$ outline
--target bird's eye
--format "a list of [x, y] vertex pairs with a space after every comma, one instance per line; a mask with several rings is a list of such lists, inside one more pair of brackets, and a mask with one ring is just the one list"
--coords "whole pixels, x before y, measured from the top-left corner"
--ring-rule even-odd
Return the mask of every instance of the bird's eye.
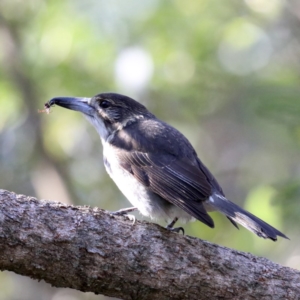
[[99, 104], [101, 108], [105, 108], [104, 109], [109, 107], [110, 106], [110, 102], [106, 100], [101, 100]]

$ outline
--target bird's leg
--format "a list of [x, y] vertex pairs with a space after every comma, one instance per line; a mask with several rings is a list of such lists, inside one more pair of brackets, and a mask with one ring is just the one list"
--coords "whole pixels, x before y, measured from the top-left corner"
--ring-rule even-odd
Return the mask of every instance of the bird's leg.
[[178, 220], [178, 217], [175, 217], [172, 222], [167, 225], [166, 228], [167, 229], [174, 232], [179, 233], [180, 233], [181, 230], [184, 236], [184, 229], [181, 227], [177, 227], [173, 228], [173, 227]]
[[123, 216], [125, 215], [133, 222], [132, 224], [136, 223], [135, 222], [135, 218], [136, 219], [134, 215], [127, 214], [130, 212], [136, 211], [137, 209], [137, 207], [130, 207], [128, 208], [124, 208], [117, 211], [111, 212], [109, 213], [112, 215], [119, 215]]

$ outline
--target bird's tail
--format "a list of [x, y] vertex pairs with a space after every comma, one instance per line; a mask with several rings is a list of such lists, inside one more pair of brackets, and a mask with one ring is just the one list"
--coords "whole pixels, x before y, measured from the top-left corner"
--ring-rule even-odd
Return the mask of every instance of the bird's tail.
[[278, 236], [288, 239], [288, 237], [273, 227], [257, 217], [230, 201], [223, 196], [222, 195], [214, 194], [211, 199], [210, 203], [214, 208], [216, 210], [226, 215], [228, 219], [232, 222], [232, 224], [238, 228], [236, 222], [240, 224], [252, 232], [263, 238], [268, 238], [276, 242]]

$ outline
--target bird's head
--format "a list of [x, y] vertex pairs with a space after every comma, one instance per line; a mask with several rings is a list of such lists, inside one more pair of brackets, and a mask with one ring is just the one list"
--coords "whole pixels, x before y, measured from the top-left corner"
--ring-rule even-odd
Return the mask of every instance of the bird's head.
[[120, 130], [126, 126], [141, 119], [154, 117], [142, 104], [126, 96], [113, 93], [102, 93], [90, 98], [68, 97], [58, 97], [51, 99], [48, 103], [49, 108], [55, 104], [76, 111], [82, 112], [98, 131], [102, 139], [106, 140], [108, 136], [117, 130]]

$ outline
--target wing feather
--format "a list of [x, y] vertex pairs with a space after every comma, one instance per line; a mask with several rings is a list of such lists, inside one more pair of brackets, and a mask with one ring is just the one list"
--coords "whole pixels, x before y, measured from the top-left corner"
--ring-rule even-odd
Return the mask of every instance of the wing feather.
[[183, 160], [181, 161], [174, 156], [166, 154], [162, 155], [154, 153], [147, 153], [136, 151], [120, 151], [119, 155], [122, 167], [133, 174], [141, 183], [152, 191], [171, 203], [187, 212], [197, 219], [212, 227], [214, 226], [213, 221], [204, 208], [203, 203], [211, 194], [211, 187], [204, 173], [196, 166], [194, 166]]

